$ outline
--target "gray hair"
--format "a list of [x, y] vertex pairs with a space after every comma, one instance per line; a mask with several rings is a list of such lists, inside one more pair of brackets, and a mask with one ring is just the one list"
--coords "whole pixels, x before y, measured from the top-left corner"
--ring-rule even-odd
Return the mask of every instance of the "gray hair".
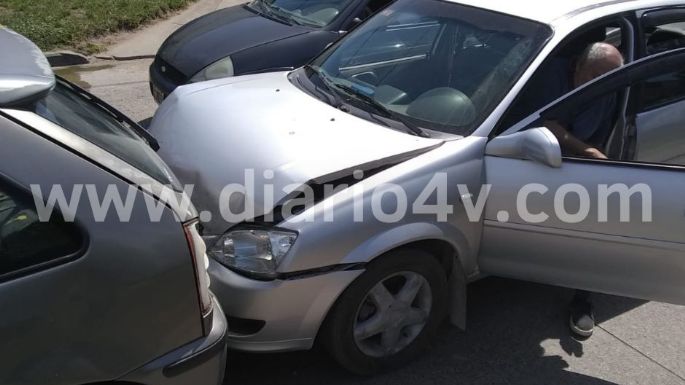
[[578, 68], [583, 68], [587, 66], [595, 66], [599, 65], [604, 66], [613, 59], [618, 59], [618, 63], [613, 63], [615, 67], [619, 67], [624, 64], [624, 60], [620, 52], [617, 48], [610, 44], [601, 42], [590, 44], [581, 55], [577, 64]]

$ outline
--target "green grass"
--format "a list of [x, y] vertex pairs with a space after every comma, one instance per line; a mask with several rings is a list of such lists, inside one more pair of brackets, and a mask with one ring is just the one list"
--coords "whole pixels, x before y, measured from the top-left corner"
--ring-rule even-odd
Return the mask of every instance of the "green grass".
[[89, 42], [92, 38], [123, 30], [133, 29], [150, 20], [163, 16], [170, 11], [182, 8], [196, 0], [0, 0], [0, 25], [5, 25], [28, 37], [44, 50], [51, 50], [57, 48], [71, 48], [86, 53], [91, 53], [98, 50], [98, 46]]

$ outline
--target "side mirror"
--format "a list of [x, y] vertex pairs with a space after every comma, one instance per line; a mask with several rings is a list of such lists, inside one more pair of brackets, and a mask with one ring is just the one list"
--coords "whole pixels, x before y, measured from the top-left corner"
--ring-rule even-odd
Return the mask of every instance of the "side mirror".
[[552, 132], [546, 128], [541, 127], [495, 138], [486, 146], [486, 155], [508, 158], [532, 160], [554, 168], [560, 168], [562, 164], [562, 157], [561, 148], [557, 139]]

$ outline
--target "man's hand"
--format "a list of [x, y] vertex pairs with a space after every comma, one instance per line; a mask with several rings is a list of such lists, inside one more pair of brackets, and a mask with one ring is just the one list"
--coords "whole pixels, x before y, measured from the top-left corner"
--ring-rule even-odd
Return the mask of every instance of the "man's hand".
[[576, 138], [572, 135], [569, 132], [565, 127], [558, 122], [554, 121], [546, 121], [545, 125], [557, 138], [562, 149], [566, 152], [578, 156], [605, 160], [609, 158], [596, 148], [592, 147]]
[[582, 155], [590, 158], [597, 159], [607, 160], [609, 158], [599, 150], [593, 147], [590, 147], [584, 150]]

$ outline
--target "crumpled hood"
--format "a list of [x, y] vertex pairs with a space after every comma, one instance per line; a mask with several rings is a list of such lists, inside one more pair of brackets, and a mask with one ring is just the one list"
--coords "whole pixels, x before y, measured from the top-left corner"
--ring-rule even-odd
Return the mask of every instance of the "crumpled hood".
[[[339, 110], [305, 93], [290, 83], [286, 73], [281, 72], [222, 79], [180, 87], [162, 104], [151, 124], [150, 133], [158, 139], [161, 147], [159, 154], [171, 167], [183, 184], [194, 184], [193, 202], [200, 211], [207, 210], [212, 212], [214, 218], [204, 226], [209, 235], [219, 235], [233, 224], [220, 218], [219, 204], [221, 192], [228, 184], [244, 184], [246, 170], [254, 170], [255, 188], [244, 196], [235, 193], [230, 197], [231, 212], [238, 213], [246, 201], [253, 202], [255, 217], [271, 212], [275, 205], [295, 189], [310, 181], [324, 183], [342, 176], [347, 176], [360, 165], [363, 170], [373, 169], [397, 161], [397, 157], [428, 149], [441, 144], [441, 140], [416, 137], [378, 125]], [[274, 201], [265, 200], [264, 183], [273, 183]], [[263, 175], [266, 170], [274, 171], [272, 177]]]
[[275, 41], [307, 33], [309, 29], [299, 26], [290, 26], [259, 15], [247, 9], [244, 5], [240, 5], [219, 10], [192, 21], [173, 33], [164, 43], [161, 47], [158, 54], [162, 59], [187, 76], [192, 76], [207, 66], [227, 56], [248, 48], [254, 47]]

